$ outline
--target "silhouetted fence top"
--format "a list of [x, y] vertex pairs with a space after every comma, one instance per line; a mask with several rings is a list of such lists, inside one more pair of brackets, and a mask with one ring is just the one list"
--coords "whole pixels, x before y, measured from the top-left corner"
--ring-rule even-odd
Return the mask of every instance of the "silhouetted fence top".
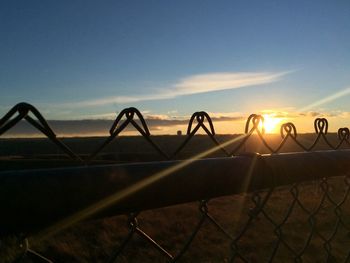
[[[328, 121], [323, 118], [315, 119], [314, 126], [316, 135], [314, 141], [307, 145], [299, 142], [295, 125], [291, 123], [282, 124], [280, 129], [281, 139], [280, 143], [274, 147], [266, 141], [264, 133], [263, 116], [253, 114], [248, 117], [244, 134], [223, 143], [216, 140], [214, 126], [210, 117], [206, 112], [195, 112], [190, 119], [186, 136], [174, 152], [168, 153], [153, 141], [151, 134], [141, 113], [135, 108], [124, 109], [117, 117], [110, 130], [110, 136], [86, 158], [75, 153], [57, 137], [45, 119], [35, 107], [26, 103], [18, 103], [0, 121], [0, 135], [6, 132], [23, 119], [27, 121], [45, 135], [72, 159], [61, 163], [77, 166], [51, 169], [17, 170], [0, 172], [0, 235], [25, 233], [18, 246], [21, 250], [17, 259], [29, 254], [47, 262], [52, 262], [30, 248], [28, 240], [38, 242], [82, 220], [126, 213], [130, 215], [127, 221], [128, 234], [107, 262], [113, 262], [122, 254], [134, 235], [138, 235], [154, 247], [170, 262], [175, 262], [183, 256], [206, 221], [215, 226], [230, 242], [230, 263], [239, 258], [242, 262], [251, 262], [240, 245], [242, 238], [260, 217], [266, 219], [273, 228], [273, 232], [276, 238], [267, 262], [272, 262], [281, 246], [288, 250], [295, 262], [301, 262], [302, 258], [314, 237], [318, 238], [322, 241], [327, 263], [333, 256], [332, 244], [335, 236], [341, 228], [349, 229], [344, 218], [344, 205], [350, 193], [350, 150], [340, 150], [341, 147], [350, 145], [348, 128], [339, 128], [338, 133], [338, 143], [332, 144], [328, 138]], [[137, 218], [143, 210], [184, 203], [199, 200], [199, 221], [179, 251], [173, 254], [140, 228]], [[164, 161], [158, 162], [100, 165], [95, 164], [96, 157], [129, 125], [133, 126], [154, 149], [163, 157]], [[238, 234], [233, 235], [211, 215], [208, 205], [209, 199], [216, 197], [247, 192], [253, 192], [251, 199], [254, 205], [248, 212], [248, 217]], [[298, 205], [306, 215], [310, 230], [301, 249], [293, 248], [282, 232], [293, 211]], [[281, 220], [277, 220], [267, 209], [266, 205], [275, 187], [290, 185], [291, 202]], [[185, 160], [176, 160], [178, 155], [197, 133], [201, 128], [213, 142], [214, 147]], [[311, 210], [302, 204], [299, 193], [299, 183], [317, 180], [321, 191], [319, 204]], [[337, 221], [331, 225], [329, 234], [322, 233], [315, 223], [317, 216], [321, 214], [321, 209], [328, 201]], [[269, 150], [270, 154], [249, 153], [241, 155], [237, 154], [253, 134], [257, 135], [262, 144]], [[342, 197], [337, 203], [333, 198], [328, 178], [337, 176], [344, 179]], [[288, 139], [305, 151], [297, 153], [280, 153]], [[215, 151], [220, 151], [227, 157], [202, 159]], [[329, 147], [329, 151], [314, 151], [321, 140]], [[226, 148], [233, 143], [237, 143], [233, 151]], [[349, 262], [350, 251], [344, 261]]]
[[[207, 136], [212, 140], [215, 146], [213, 150], [220, 151], [226, 156], [231, 156], [235, 155], [241, 150], [252, 135], [256, 134], [262, 143], [270, 153], [277, 153], [282, 151], [288, 139], [296, 144], [301, 149], [308, 152], [316, 149], [317, 145], [322, 141], [326, 144], [329, 149], [335, 150], [344, 146], [349, 147], [350, 143], [349, 139], [350, 133], [349, 129], [345, 127], [337, 129], [338, 142], [332, 144], [327, 136], [328, 132], [328, 121], [324, 118], [316, 118], [314, 122], [314, 127], [316, 136], [313, 142], [309, 144], [302, 143], [298, 138], [297, 130], [294, 124], [290, 122], [282, 124], [280, 128], [281, 141], [277, 146], [273, 146], [265, 140], [264, 121], [264, 117], [256, 114], [251, 114], [246, 121], [245, 130], [244, 134], [233, 140], [227, 142], [221, 143], [216, 139], [214, 125], [208, 113], [202, 111], [196, 112], [190, 117], [186, 135], [184, 139], [173, 152], [169, 153], [154, 142], [147, 124], [140, 111], [133, 107], [124, 109], [118, 114], [109, 131], [110, 135], [85, 158], [82, 157], [75, 153], [65, 144], [56, 135], [40, 112], [33, 106], [27, 103], [19, 103], [0, 119], [0, 136], [8, 131], [23, 119], [37, 129], [55, 144], [75, 162], [83, 164], [88, 164], [94, 161], [97, 155], [101, 153], [123, 130], [129, 126], [133, 126], [164, 160], [176, 160], [178, 155], [200, 130], [204, 131]], [[228, 146], [234, 143], [237, 145], [232, 149], [228, 150]]]

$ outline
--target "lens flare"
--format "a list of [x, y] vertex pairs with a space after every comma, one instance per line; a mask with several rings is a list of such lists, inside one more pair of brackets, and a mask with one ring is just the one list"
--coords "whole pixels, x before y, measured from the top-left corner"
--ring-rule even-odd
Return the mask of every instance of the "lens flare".
[[[127, 197], [133, 194], [165, 177], [170, 175], [179, 170], [187, 166], [196, 160], [203, 158], [216, 151], [220, 149], [220, 146], [214, 146], [214, 147], [195, 156], [189, 159], [182, 161], [175, 165], [171, 167], [156, 173], [152, 175], [146, 179], [140, 181], [120, 191], [113, 194], [106, 198], [101, 200], [82, 210], [76, 213], [45, 229], [34, 236], [27, 237], [31, 244], [39, 242], [69, 227], [74, 224], [79, 222], [95, 214], [104, 209], [116, 204]], [[242, 139], [248, 135], [244, 134], [239, 136], [225, 142], [221, 144], [222, 148]]]

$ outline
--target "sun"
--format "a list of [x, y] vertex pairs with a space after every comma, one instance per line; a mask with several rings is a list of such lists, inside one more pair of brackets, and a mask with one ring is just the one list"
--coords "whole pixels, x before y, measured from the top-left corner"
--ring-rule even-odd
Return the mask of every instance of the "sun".
[[276, 114], [272, 113], [270, 114], [264, 114], [262, 115], [264, 119], [264, 123], [263, 125], [266, 133], [274, 133], [278, 132], [279, 125], [283, 119], [284, 118], [276, 117]]

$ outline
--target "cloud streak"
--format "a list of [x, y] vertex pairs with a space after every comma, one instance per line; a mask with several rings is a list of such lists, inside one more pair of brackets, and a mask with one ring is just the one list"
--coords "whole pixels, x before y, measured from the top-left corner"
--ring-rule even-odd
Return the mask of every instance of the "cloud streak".
[[134, 103], [143, 101], [158, 100], [170, 99], [182, 96], [225, 90], [242, 88], [252, 86], [257, 86], [279, 81], [282, 77], [291, 72], [289, 71], [275, 73], [267, 72], [225, 72], [202, 74], [190, 76], [182, 79], [170, 86], [152, 94], [145, 95], [123, 96], [118, 96], [88, 100], [62, 104], [61, 106], [75, 108], [97, 106], [102, 106], [112, 104], [123, 104]]
[[265, 72], [261, 73], [251, 73], [247, 72], [239, 73], [233, 73], [227, 72], [225, 73], [215, 73], [196, 75], [186, 78], [182, 80], [178, 83], [174, 85], [173, 94], [176, 96], [200, 93], [216, 91], [222, 90], [233, 89], [241, 88], [250, 86], [261, 85], [277, 81], [284, 75], [288, 72], [276, 73], [269, 73]]

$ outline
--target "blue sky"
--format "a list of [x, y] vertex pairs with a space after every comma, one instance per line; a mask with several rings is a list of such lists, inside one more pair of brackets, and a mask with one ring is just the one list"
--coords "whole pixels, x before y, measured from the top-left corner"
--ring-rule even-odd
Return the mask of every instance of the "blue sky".
[[[0, 11], [0, 91], [0, 114], [2, 115], [17, 102], [25, 101], [37, 106], [47, 119], [67, 120], [72, 119], [109, 118], [125, 107], [134, 106], [151, 116], [173, 117], [190, 116], [194, 111], [205, 110], [215, 115], [248, 115], [255, 112], [272, 111], [297, 115], [301, 112], [317, 112], [327, 116], [345, 115], [350, 111], [349, 92], [343, 91], [350, 87], [350, 1], [181, 1], [2, 1]], [[341, 96], [325, 99], [341, 91]]]

